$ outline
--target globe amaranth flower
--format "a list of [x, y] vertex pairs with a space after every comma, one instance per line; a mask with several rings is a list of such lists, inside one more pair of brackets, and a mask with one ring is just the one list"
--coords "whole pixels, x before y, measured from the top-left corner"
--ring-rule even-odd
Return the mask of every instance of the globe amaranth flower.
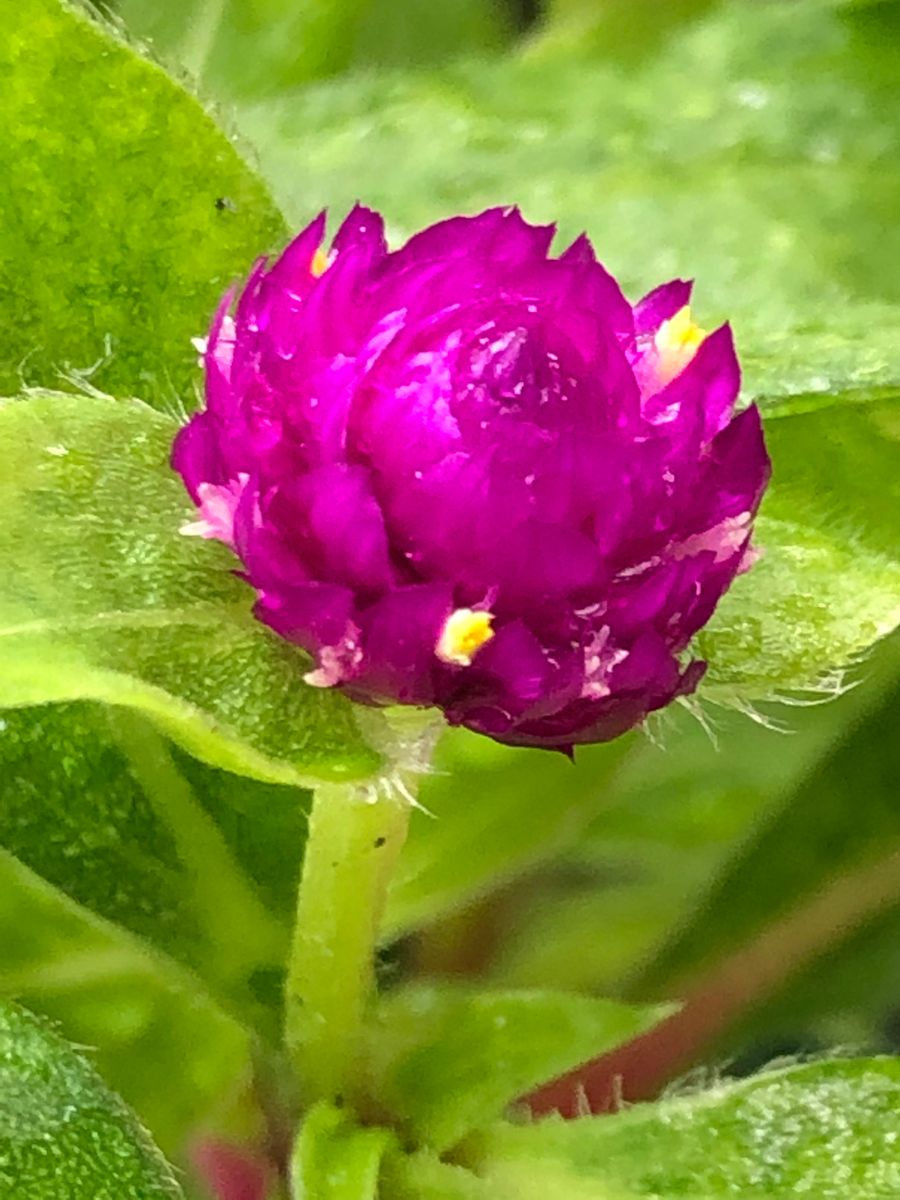
[[705, 664], [689, 658], [688, 646], [738, 572], [749, 566], [751, 527], [770, 470], [756, 408], [732, 415], [741, 377], [728, 325], [706, 335], [689, 317], [689, 283], [665, 283], [632, 307], [583, 236], [557, 257], [548, 256], [554, 227], [528, 225], [516, 209], [496, 209], [435, 224], [389, 253], [378, 214], [357, 206], [325, 249], [325, 214], [314, 220], [273, 264], [258, 262], [237, 301], [226, 295], [205, 343], [206, 406], [179, 434], [172, 458], [200, 511], [188, 530], [231, 545], [258, 596], [256, 616], [313, 657], [307, 681], [369, 703], [439, 706], [450, 720], [507, 743], [561, 748], [613, 738], [698, 684]]

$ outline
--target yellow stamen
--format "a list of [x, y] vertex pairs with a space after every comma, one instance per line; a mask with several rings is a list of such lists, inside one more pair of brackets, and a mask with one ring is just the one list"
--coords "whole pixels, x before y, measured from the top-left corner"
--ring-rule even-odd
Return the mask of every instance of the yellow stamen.
[[689, 306], [684, 306], [670, 318], [662, 322], [654, 338], [654, 343], [657, 354], [657, 371], [662, 383], [668, 382], [683, 370], [691, 360], [707, 335], [692, 319]]
[[324, 274], [328, 267], [328, 256], [320, 247], [314, 253], [310, 267], [310, 273], [317, 278]]
[[469, 666], [478, 650], [495, 636], [491, 626], [495, 615], [486, 611], [478, 611], [467, 608], [461, 608], [455, 610], [446, 621], [437, 643], [436, 654], [440, 660], [449, 664]]

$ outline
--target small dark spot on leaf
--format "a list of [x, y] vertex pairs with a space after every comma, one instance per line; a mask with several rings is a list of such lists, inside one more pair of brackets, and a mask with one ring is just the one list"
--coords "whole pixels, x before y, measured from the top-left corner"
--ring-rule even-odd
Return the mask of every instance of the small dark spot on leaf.
[[376, 838], [373, 844], [374, 848], [380, 848], [385, 844], [387, 840], [385, 836], [381, 836]]
[[215, 201], [215, 207], [217, 211], [237, 212], [237, 207], [234, 201], [227, 197], [218, 197]]

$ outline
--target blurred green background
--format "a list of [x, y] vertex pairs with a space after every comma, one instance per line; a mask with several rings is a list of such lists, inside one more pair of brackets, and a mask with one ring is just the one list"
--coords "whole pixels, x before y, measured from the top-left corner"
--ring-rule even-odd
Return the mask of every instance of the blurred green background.
[[[788, 392], [795, 408], [770, 426], [774, 458], [795, 466], [777, 515], [816, 508], [823, 523], [853, 538], [861, 526], [881, 554], [898, 557], [898, 395], [880, 383], [878, 345], [898, 339], [900, 6], [890, 0], [546, 0], [121, 0], [106, 11], [180, 78], [191, 80], [268, 182], [289, 223], [299, 224], [327, 205], [336, 217], [357, 198], [384, 210], [394, 238], [453, 211], [518, 202], [531, 220], [558, 219], [565, 237], [585, 228], [631, 295], [679, 272], [698, 277], [695, 312], [705, 326], [730, 314], [747, 345], [748, 392], [773, 411]], [[850, 668], [837, 697], [774, 695], [740, 712], [706, 703], [668, 712], [647, 731], [580, 753], [576, 768], [554, 754], [511, 751], [460, 733], [447, 736], [423, 797], [389, 911], [382, 977], [388, 984], [413, 972], [565, 987], [640, 1000], [693, 994], [704, 1019], [689, 1052], [663, 1057], [648, 1074], [649, 1091], [699, 1065], [748, 1071], [777, 1057], [831, 1049], [900, 1050], [900, 644], [890, 640]], [[4, 851], [0, 857], [0, 991], [60, 1020], [69, 1038], [96, 1048], [98, 1066], [178, 1161], [197, 1128], [253, 1135], [252, 1040], [194, 975], [196, 939], [179, 854], [99, 705], [10, 711], [1, 724]], [[289, 920], [305, 817], [292, 788], [244, 782], [170, 749], [173, 765], [217, 824], [278, 922]], [[853, 403], [836, 411], [824, 402], [830, 381], [808, 348], [837, 309], [845, 335], [828, 352], [857, 372]], [[252, 978], [250, 1003], [267, 1012], [278, 996], [277, 970], [262, 964]], [[221, 196], [223, 222], [239, 200]]]

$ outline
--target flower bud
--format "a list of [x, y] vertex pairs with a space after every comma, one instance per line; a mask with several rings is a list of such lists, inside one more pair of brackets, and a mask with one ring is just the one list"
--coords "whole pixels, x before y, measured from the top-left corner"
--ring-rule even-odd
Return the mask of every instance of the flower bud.
[[200, 512], [186, 530], [231, 545], [258, 597], [256, 616], [313, 657], [306, 681], [369, 703], [439, 706], [448, 719], [507, 743], [561, 748], [611, 739], [698, 684], [705, 668], [687, 649], [738, 572], [749, 566], [752, 523], [770, 472], [757, 408], [732, 415], [741, 377], [728, 325], [706, 334], [690, 318], [688, 282], [666, 282], [632, 307], [583, 236], [556, 258], [548, 256], [554, 228], [527, 224], [514, 208], [436, 223], [389, 253], [378, 214], [357, 206], [326, 249], [324, 214], [311, 223], [273, 264], [259, 261], [239, 297], [225, 296], [204, 348], [207, 405], [179, 433], [172, 458]]

